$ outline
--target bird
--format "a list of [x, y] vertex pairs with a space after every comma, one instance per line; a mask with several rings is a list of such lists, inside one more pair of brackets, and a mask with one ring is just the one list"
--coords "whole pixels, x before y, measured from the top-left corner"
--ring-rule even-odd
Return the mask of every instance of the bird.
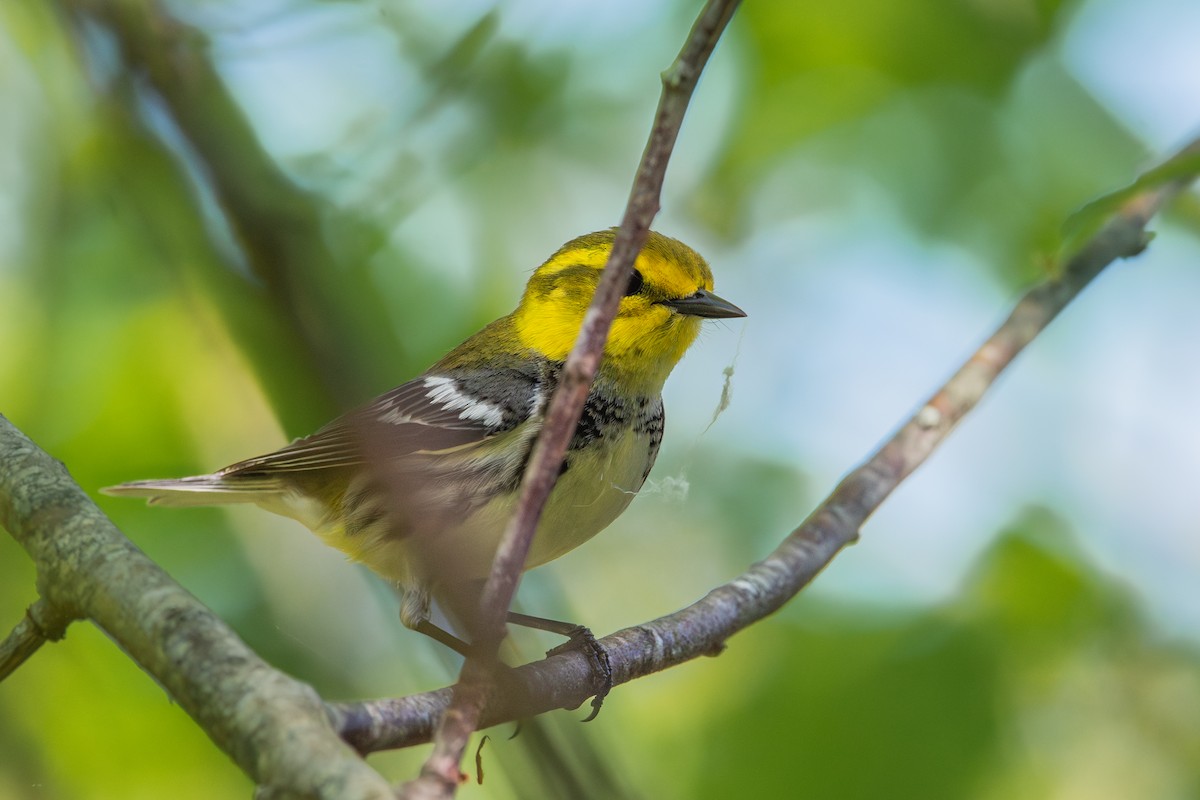
[[[179, 506], [248, 503], [301, 522], [325, 542], [394, 584], [401, 591], [401, 622], [465, 654], [471, 645], [458, 634], [469, 632], [481, 589], [516, 501], [523, 472], [615, 239], [616, 228], [582, 235], [564, 244], [534, 271], [515, 310], [485, 326], [419, 375], [276, 451], [242, 460], [206, 475], [124, 483], [100, 490], [109, 495], [146, 498], [150, 505]], [[665, 380], [699, 334], [703, 320], [745, 317], [743, 310], [713, 293], [712, 270], [696, 251], [676, 239], [651, 231], [633, 266], [576, 430], [531, 544], [526, 569], [544, 564], [583, 544], [621, 514], [646, 481], [662, 443], [665, 416], [661, 394]], [[508, 621], [587, 640], [591, 635], [586, 627], [510, 612]], [[434, 601], [461, 630], [449, 631], [430, 620]]]

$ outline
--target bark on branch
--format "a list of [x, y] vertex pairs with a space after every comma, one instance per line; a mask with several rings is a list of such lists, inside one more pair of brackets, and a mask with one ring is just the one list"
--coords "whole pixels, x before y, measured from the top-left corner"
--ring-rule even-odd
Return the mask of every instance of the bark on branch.
[[24, 617], [0, 644], [0, 682], [5, 679], [48, 641], [57, 641], [64, 637], [68, 625], [78, 618], [73, 613], [57, 608], [42, 598], [28, 608]]
[[261, 796], [285, 798], [393, 798], [389, 785], [338, 737], [316, 691], [267, 665], [218, 618], [166, 574], [119, 531], [77, 485], [61, 463], [48, 456], [0, 414], [0, 522], [34, 560], [42, 606], [53, 609], [61, 632], [67, 619], [89, 619], [123, 647], [261, 788]]

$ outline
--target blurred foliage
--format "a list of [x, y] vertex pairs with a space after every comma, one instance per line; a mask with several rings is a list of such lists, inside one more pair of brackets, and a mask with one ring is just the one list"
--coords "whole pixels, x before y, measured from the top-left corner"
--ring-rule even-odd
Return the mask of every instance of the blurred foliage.
[[1063, 217], [1081, 200], [1127, 179], [1124, 164], [1140, 155], [1137, 144], [1047, 53], [1071, 4], [1056, 2], [965, 3], [958, 0], [925, 0], [915, 6], [878, 0], [853, 0], [833, 6], [779, 3], [750, 4], [744, 11], [749, 89], [740, 99], [735, 131], [694, 202], [706, 226], [741, 237], [754, 211], [747, 207], [748, 196], [792, 158], [820, 165], [820, 170], [793, 181], [776, 200], [784, 214], [799, 208], [826, 209], [838, 198], [838, 172], [863, 175], [900, 199], [901, 211], [915, 230], [983, 252], [1007, 278], [1027, 281], [1033, 273], [1030, 253], [1054, 253]]
[[[416, 3], [220, 2], [162, 7], [145, 0], [114, 3], [0, 3], [0, 410], [68, 466], [87, 490], [131, 478], [191, 474], [273, 446], [416, 371], [514, 301], [525, 272], [566, 238], [617, 219], [656, 96], [655, 73], [673, 58], [695, 4], [641, 10], [632, 28], [591, 9], [586, 24], [539, 27], [547, 8], [480, 4], [475, 16], [454, 19]], [[847, 604], [812, 594], [732, 641], [726, 655], [620, 688], [586, 730], [565, 713], [509, 743], [496, 735], [483, 752], [489, 780], [463, 796], [553, 796], [587, 784], [598, 797], [1200, 797], [1200, 658], [1193, 648], [1157, 639], [1132, 597], [1072, 548], [1072, 535], [1046, 511], [1034, 511], [1002, 534], [957, 595], [930, 609]], [[798, 3], [773, 0], [745, 4], [703, 83], [669, 178], [665, 206], [680, 226], [732, 242], [808, 213], [837, 211], [864, 180], [886, 192], [919, 235], [965, 247], [1000, 280], [1024, 281], [1058, 245], [1061, 222], [1089, 198], [1126, 182], [1143, 149], [1064, 67], [1057, 52], [1076, 4], [1033, 0]], [[105, 510], [158, 562], [223, 616], [264, 656], [334, 699], [398, 694], [441, 685], [450, 676], [444, 656], [396, 625], [394, 599], [289, 523], [250, 511], [156, 510], [105, 499]], [[0, 798], [246, 797], [250, 785], [146, 676], [96, 630], [80, 624], [0, 686]], [[567, 588], [536, 572], [522, 597], [531, 608], [573, 603], [599, 631], [671, 610], [759, 557], [805, 514], [803, 465], [702, 451], [694, 460], [687, 503], [673, 501], [666, 479], [613, 534], [562, 560]], [[299, 93], [313, 124], [337, 119], [325, 148], [304, 147], [302, 134], [246, 98], [272, 99], [244, 76], [276, 68], [281, 93]], [[14, 622], [34, 596], [33, 570], [10, 538], [0, 537], [0, 616]], [[350, 61], [374, 47], [360, 78], [322, 94], [320, 58]], [[647, 582], [627, 564], [630, 547], [657, 572], [653, 583], [613, 598], [614, 579]], [[413, 774], [421, 751], [373, 758], [395, 779]], [[561, 776], [536, 757], [541, 739], [563, 745]], [[387, 102], [341, 102], [374, 91]]]
[[738, 702], [707, 722], [703, 757], [695, 797], [736, 796], [751, 764], [758, 795], [851, 798], [1074, 797], [1193, 797], [1200, 794], [1200, 663], [1196, 649], [1161, 641], [1149, 634], [1132, 596], [1087, 565], [1059, 523], [1042, 510], [1028, 512], [985, 553], [959, 595], [931, 610], [856, 608], [803, 599], [790, 623], [770, 632], [757, 628], [746, 637], [773, 655], [747, 654], [755, 666], [727, 664], [729, 682], [742, 675]]

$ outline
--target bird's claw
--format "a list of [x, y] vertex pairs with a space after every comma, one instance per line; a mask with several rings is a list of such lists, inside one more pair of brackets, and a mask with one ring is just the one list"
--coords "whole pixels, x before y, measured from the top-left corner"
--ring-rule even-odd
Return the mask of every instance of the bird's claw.
[[599, 713], [604, 700], [614, 686], [610, 659], [607, 651], [596, 638], [589, 628], [581, 625], [575, 627], [568, 635], [568, 640], [546, 652], [548, 657], [575, 650], [582, 650], [588, 657], [595, 671], [602, 677], [603, 685], [593, 697], [590, 704], [592, 711], [582, 722], [592, 721]]

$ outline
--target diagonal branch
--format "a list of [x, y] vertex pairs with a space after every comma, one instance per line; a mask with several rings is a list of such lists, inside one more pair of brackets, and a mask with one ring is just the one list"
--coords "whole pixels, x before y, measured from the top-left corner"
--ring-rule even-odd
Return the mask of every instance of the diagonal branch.
[[115, 640], [141, 667], [153, 676], [222, 749], [263, 788], [263, 796], [280, 797], [385, 799], [393, 796], [387, 783], [338, 738], [315, 690], [269, 667], [218, 618], [169, 577], [116, 528], [73, 481], [62, 464], [48, 456], [0, 414], [0, 523], [29, 553], [37, 569], [39, 591], [58, 623], [45, 618], [36, 621], [52, 634], [70, 619], [88, 618]]
[[[1007, 319], [945, 384], [873, 455], [847, 475], [829, 497], [765, 559], [687, 608], [645, 624], [624, 629], [599, 641], [609, 654], [614, 684], [624, 683], [704, 655], [718, 654], [728, 637], [777, 610], [806, 586], [842, 548], [856, 541], [861, 526], [898, 485], [930, 456], [955, 426], [977, 404], [1003, 369], [1111, 262], [1140, 254], [1149, 240], [1145, 227], [1162, 206], [1192, 183], [1200, 166], [1195, 157], [1200, 147], [1199, 138], [1158, 169], [1166, 178], [1124, 198], [1108, 221], [1065, 261], [1058, 275], [1033, 288], [1021, 298]], [[505, 695], [489, 706], [480, 721], [483, 727], [560, 708], [575, 708], [601, 688], [585, 654], [570, 651], [517, 669]], [[361, 752], [412, 745], [430, 740], [435, 720], [450, 701], [449, 688], [404, 698], [329, 707], [343, 736]], [[1171, 168], [1186, 162], [1192, 164], [1185, 172]]]
[[[656, 116], [613, 247], [573, 349], [564, 365], [562, 379], [550, 402], [546, 420], [524, 474], [517, 508], [504, 534], [483, 592], [475, 639], [476, 652], [465, 663], [450, 706], [445, 710], [433, 751], [423, 767], [420, 778], [406, 786], [406, 796], [451, 797], [458, 785], [461, 761], [471, 733], [477, 729], [488, 693], [499, 644], [505, 634], [506, 614], [512, 602], [543, 507], [553, 487], [600, 361], [608, 333], [625, 285], [659, 207], [665, 171], [693, 92], [711, 53], [737, 7], [740, 0], [710, 0], [702, 10], [677, 58], [662, 76], [663, 88]], [[607, 686], [596, 692], [596, 709]]]

